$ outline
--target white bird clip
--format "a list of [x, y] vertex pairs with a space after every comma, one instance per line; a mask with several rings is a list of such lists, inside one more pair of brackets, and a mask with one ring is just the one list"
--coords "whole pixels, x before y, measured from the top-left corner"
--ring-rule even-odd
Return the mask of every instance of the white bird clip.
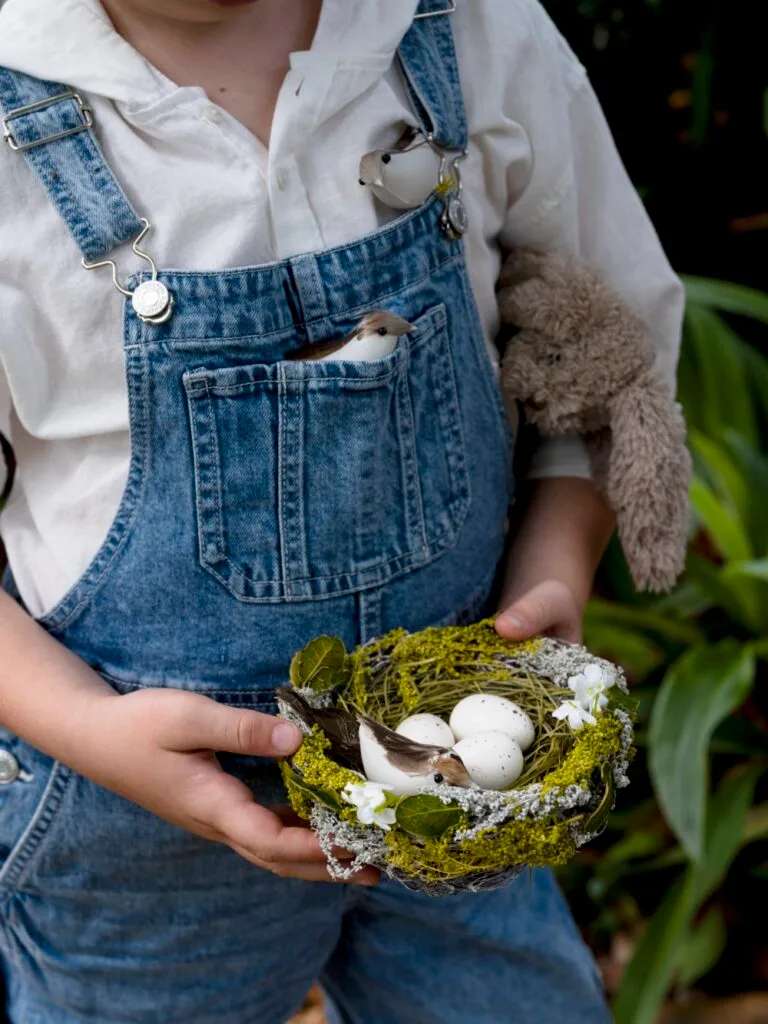
[[440, 181], [443, 158], [440, 153], [421, 133], [409, 128], [393, 149], [374, 150], [365, 154], [361, 159], [359, 171], [359, 184], [369, 186], [376, 197], [384, 204], [395, 209], [411, 209], [421, 206]]

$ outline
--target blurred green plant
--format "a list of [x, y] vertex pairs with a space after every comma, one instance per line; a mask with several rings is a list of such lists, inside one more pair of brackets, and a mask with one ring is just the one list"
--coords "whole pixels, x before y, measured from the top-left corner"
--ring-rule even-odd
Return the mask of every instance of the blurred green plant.
[[653, 1024], [671, 987], [692, 985], [714, 967], [726, 946], [727, 930], [722, 908], [713, 897], [742, 847], [768, 836], [768, 804], [753, 806], [756, 785], [768, 765], [768, 732], [763, 714], [744, 711], [758, 679], [764, 677], [768, 655], [768, 459], [761, 452], [761, 440], [768, 430], [768, 361], [730, 326], [734, 316], [768, 325], [768, 296], [741, 286], [692, 277], [686, 281], [688, 303], [679, 378], [680, 394], [689, 425], [695, 472], [691, 492], [693, 519], [687, 568], [681, 586], [669, 597], [649, 601], [632, 594], [625, 567], [614, 548], [603, 571], [619, 601], [593, 600], [585, 622], [588, 646], [624, 664], [634, 678], [641, 701], [639, 743], [644, 747], [637, 772], [645, 762], [657, 808], [640, 785], [641, 804], [618, 818], [618, 839], [595, 865], [587, 884], [593, 899], [604, 907], [606, 929], [616, 928], [610, 895], [631, 888], [641, 874], [655, 873], [663, 899], [645, 910], [650, 916], [626, 968], [613, 1008], [617, 1024]]

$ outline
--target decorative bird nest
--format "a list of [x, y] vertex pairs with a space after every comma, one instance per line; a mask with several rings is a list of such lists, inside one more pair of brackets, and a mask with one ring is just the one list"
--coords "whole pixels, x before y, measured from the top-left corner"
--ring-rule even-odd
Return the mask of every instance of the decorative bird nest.
[[[632, 752], [634, 708], [621, 670], [580, 647], [546, 638], [518, 644], [502, 640], [489, 620], [470, 626], [432, 628], [413, 634], [398, 629], [349, 653], [338, 638], [318, 637], [293, 658], [290, 683], [313, 709], [333, 708], [366, 716], [394, 730], [409, 715], [425, 712], [447, 717], [458, 702], [471, 693], [493, 694], [508, 698], [526, 712], [535, 726], [535, 740], [526, 753], [521, 776], [506, 791], [459, 787], [426, 779], [418, 793], [398, 797], [332, 757], [330, 739], [317, 724], [309, 726], [285, 700], [279, 700], [281, 713], [301, 727], [306, 737], [300, 749], [281, 766], [292, 808], [316, 830], [333, 877], [344, 881], [364, 865], [372, 865], [411, 888], [438, 894], [495, 889], [508, 883], [526, 867], [561, 865], [604, 827], [618, 787], [628, 785], [627, 768]], [[355, 859], [341, 862], [332, 852], [335, 845], [351, 852]]]

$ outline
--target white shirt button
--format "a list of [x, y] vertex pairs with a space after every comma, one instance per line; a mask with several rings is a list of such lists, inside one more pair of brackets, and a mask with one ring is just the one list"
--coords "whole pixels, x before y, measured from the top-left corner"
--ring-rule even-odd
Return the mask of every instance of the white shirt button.
[[220, 108], [213, 104], [207, 104], [202, 113], [203, 119], [213, 124], [220, 124], [223, 118], [223, 114]]
[[290, 178], [289, 172], [283, 167], [281, 167], [276, 170], [275, 176], [275, 180], [277, 187], [280, 191], [284, 191], [288, 186]]
[[4, 749], [0, 749], [0, 785], [13, 783], [20, 776], [20, 766], [15, 756], [9, 751]]

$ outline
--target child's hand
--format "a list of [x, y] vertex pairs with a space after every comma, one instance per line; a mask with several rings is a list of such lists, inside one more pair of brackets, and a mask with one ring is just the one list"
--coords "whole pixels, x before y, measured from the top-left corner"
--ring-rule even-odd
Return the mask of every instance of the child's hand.
[[521, 598], [504, 605], [495, 622], [497, 632], [506, 639], [519, 641], [542, 635], [546, 635], [572, 642], [580, 642], [583, 609], [568, 586], [559, 579], [546, 579], [526, 591]]
[[536, 482], [530, 490], [524, 514], [511, 549], [496, 625], [497, 632], [506, 639], [520, 641], [539, 635], [549, 635], [571, 642], [581, 642], [581, 620], [592, 586], [594, 572], [614, 526], [615, 516], [590, 481], [576, 478], [553, 478]]
[[[255, 711], [230, 708], [201, 695], [174, 690], [150, 689], [124, 695], [104, 694], [89, 699], [83, 726], [88, 741], [67, 761], [81, 773], [169, 821], [200, 836], [226, 844], [254, 864], [279, 876], [330, 881], [324, 858], [314, 833], [306, 827], [287, 824], [276, 814], [256, 803], [246, 785], [221, 769], [214, 751], [275, 757], [293, 753], [301, 743], [301, 732], [292, 724]], [[378, 873], [368, 868], [354, 879], [363, 885], [376, 882]]]

